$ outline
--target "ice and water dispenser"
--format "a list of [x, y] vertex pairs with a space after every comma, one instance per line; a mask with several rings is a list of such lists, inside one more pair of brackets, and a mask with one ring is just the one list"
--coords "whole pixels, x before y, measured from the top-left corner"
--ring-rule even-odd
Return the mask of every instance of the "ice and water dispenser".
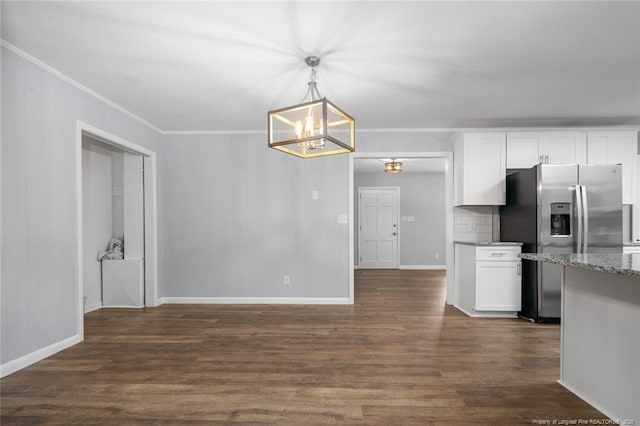
[[571, 218], [571, 203], [565, 203], [551, 203], [551, 210], [550, 214], [551, 224], [551, 235], [562, 236], [567, 236], [571, 235], [570, 216]]

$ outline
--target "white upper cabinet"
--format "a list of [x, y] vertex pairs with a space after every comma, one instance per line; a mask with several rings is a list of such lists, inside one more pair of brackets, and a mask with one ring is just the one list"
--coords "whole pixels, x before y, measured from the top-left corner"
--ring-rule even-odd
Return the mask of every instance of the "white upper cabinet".
[[586, 133], [579, 131], [563, 131], [545, 132], [507, 132], [507, 169], [528, 168], [540, 163], [549, 164], [559, 164], [582, 163], [586, 162]]
[[634, 204], [637, 200], [637, 175], [638, 153], [638, 133], [633, 131], [591, 131], [588, 133], [587, 154], [587, 160], [589, 164], [622, 164], [623, 200], [623, 204]]
[[489, 133], [469, 133], [457, 134], [454, 139], [454, 202], [455, 206], [468, 205], [505, 205], [506, 149], [506, 133], [491, 132]]

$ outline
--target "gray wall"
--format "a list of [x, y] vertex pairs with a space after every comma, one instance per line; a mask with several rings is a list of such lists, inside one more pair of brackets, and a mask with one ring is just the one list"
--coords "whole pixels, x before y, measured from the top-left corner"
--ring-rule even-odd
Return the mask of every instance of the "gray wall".
[[354, 255], [355, 264], [358, 265], [358, 187], [400, 187], [400, 216], [415, 216], [415, 222], [399, 221], [400, 248], [399, 266], [434, 265], [446, 265], [445, 190], [445, 178], [444, 173], [402, 173], [395, 175], [381, 173], [356, 173], [354, 179], [354, 239], [356, 247]]
[[[163, 187], [164, 260], [162, 266], [164, 281], [161, 294], [166, 297], [314, 297], [347, 298], [349, 289], [348, 240], [348, 225], [338, 225], [337, 215], [348, 214], [348, 156], [340, 156], [303, 160], [267, 148], [264, 135], [241, 135], [167, 135], [162, 165]], [[358, 151], [450, 151], [449, 133], [409, 132], [358, 132]], [[283, 275], [291, 275], [291, 285], [283, 286]], [[312, 190], [319, 190], [319, 200], [312, 200]]]
[[[160, 135], [156, 131], [3, 47], [2, 52], [2, 104], [1, 193], [2, 202], [0, 363], [6, 363], [77, 334], [78, 326], [77, 238], [76, 227], [76, 129], [77, 119], [158, 153], [158, 283], [160, 296], [242, 296], [348, 297], [348, 226], [337, 224], [337, 214], [348, 214], [348, 157], [342, 156], [304, 161], [267, 149], [264, 135]], [[358, 132], [358, 151], [450, 151], [449, 133], [399, 132]], [[291, 275], [291, 286], [281, 284], [283, 274]], [[320, 191], [320, 200], [311, 200], [311, 190]]]
[[[1, 195], [2, 199], [1, 302], [0, 363], [5, 363], [52, 344], [76, 335], [78, 328], [78, 302], [76, 208], [76, 124], [79, 120], [157, 152], [161, 159], [160, 136], [157, 132], [73, 86], [3, 47], [2, 52], [2, 163]], [[160, 251], [158, 263], [163, 264]], [[163, 245], [161, 232], [159, 246]]]
[[[340, 156], [303, 160], [267, 148], [264, 135], [188, 136], [168, 136], [165, 147], [166, 160], [162, 165], [165, 186], [163, 207], [165, 234], [164, 286], [161, 294], [170, 297], [317, 297], [348, 298], [348, 225], [338, 223], [338, 215], [348, 213], [348, 156]], [[283, 286], [283, 275], [290, 275], [291, 285]], [[319, 200], [312, 200], [312, 190], [319, 190]]]
[[395, 131], [363, 131], [357, 132], [357, 152], [453, 152], [453, 145], [451, 139], [453, 132], [439, 132], [408, 130], [399, 130]]

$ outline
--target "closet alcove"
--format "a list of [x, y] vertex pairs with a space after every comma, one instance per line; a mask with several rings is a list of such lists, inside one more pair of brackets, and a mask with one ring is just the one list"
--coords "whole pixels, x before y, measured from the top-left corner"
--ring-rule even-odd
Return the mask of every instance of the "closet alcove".
[[[104, 307], [144, 307], [144, 164], [142, 155], [129, 152], [83, 134], [82, 139], [82, 198], [83, 232], [83, 288], [85, 313]], [[107, 250], [109, 243], [113, 238], [123, 241], [123, 259], [99, 259], [99, 253]]]

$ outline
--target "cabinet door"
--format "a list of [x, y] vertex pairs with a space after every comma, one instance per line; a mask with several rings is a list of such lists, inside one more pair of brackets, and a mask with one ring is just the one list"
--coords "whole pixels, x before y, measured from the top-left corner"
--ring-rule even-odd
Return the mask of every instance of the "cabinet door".
[[519, 311], [521, 308], [521, 262], [478, 261], [476, 264], [476, 287], [475, 310], [480, 311]]
[[540, 150], [544, 158], [546, 164], [561, 164], [586, 163], [586, 134], [583, 132], [544, 132], [540, 138]]
[[455, 162], [459, 169], [455, 176], [463, 183], [458, 188], [458, 193], [456, 199], [456, 205], [505, 205], [505, 197], [506, 154], [504, 133], [473, 133], [464, 135], [462, 142], [453, 146], [458, 148], [455, 156], [461, 155], [461, 163]]
[[636, 203], [637, 171], [638, 141], [638, 137], [636, 132], [619, 131], [603, 132], [599, 131], [597, 132], [589, 132], [588, 137], [587, 154], [588, 152], [587, 160], [589, 164], [622, 164], [623, 204], [632, 204]]
[[542, 162], [541, 155], [539, 149], [540, 137], [539, 133], [527, 132], [509, 132], [507, 135], [506, 147], [507, 169], [511, 169], [530, 168]]

